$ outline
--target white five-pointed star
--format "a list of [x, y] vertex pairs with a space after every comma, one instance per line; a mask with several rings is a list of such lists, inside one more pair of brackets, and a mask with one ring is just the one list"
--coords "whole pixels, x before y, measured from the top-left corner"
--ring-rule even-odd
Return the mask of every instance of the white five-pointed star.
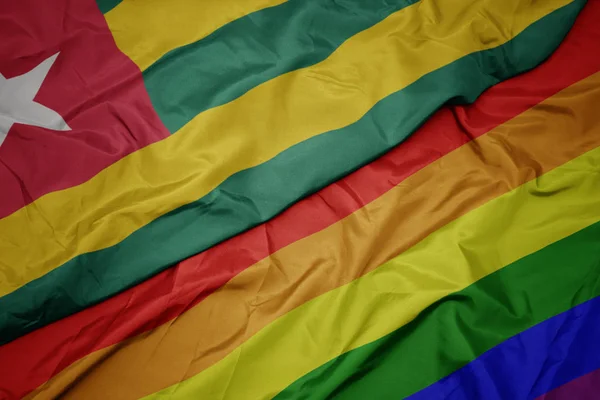
[[33, 101], [49, 71], [58, 55], [57, 53], [44, 61], [30, 71], [22, 75], [7, 79], [0, 73], [0, 145], [2, 144], [9, 130], [14, 123], [18, 123], [47, 128], [54, 130], [70, 130], [70, 128], [61, 116], [53, 110]]

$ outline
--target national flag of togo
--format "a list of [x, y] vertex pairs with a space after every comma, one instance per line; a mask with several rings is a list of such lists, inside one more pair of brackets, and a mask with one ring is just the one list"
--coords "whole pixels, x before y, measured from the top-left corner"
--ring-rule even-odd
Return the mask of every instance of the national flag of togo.
[[0, 0], [0, 399], [509, 399], [600, 399], [600, 23], [599, 0]]

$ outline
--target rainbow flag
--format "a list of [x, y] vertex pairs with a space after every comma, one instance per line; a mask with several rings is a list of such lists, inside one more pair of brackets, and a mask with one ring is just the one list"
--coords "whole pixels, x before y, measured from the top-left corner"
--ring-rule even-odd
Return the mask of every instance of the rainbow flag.
[[600, 0], [3, 0], [0, 7], [0, 399], [219, 399], [505, 399], [560, 400], [600, 398], [600, 43]]

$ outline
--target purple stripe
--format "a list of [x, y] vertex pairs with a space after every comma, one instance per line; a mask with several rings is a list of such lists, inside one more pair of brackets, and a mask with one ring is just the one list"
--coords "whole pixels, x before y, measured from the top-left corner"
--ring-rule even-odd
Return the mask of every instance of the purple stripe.
[[600, 398], [600, 369], [592, 372], [555, 389], [548, 393], [537, 398], [537, 400], [596, 400]]

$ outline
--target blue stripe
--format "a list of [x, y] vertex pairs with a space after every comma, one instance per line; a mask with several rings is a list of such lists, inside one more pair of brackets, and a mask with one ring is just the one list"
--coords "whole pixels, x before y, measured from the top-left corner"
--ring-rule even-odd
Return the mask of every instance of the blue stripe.
[[600, 368], [600, 298], [596, 298], [543, 322], [511, 338], [492, 349], [454, 373], [409, 397], [410, 400], [450, 399], [454, 400], [469, 399], [504, 400], [533, 399], [574, 379]]

